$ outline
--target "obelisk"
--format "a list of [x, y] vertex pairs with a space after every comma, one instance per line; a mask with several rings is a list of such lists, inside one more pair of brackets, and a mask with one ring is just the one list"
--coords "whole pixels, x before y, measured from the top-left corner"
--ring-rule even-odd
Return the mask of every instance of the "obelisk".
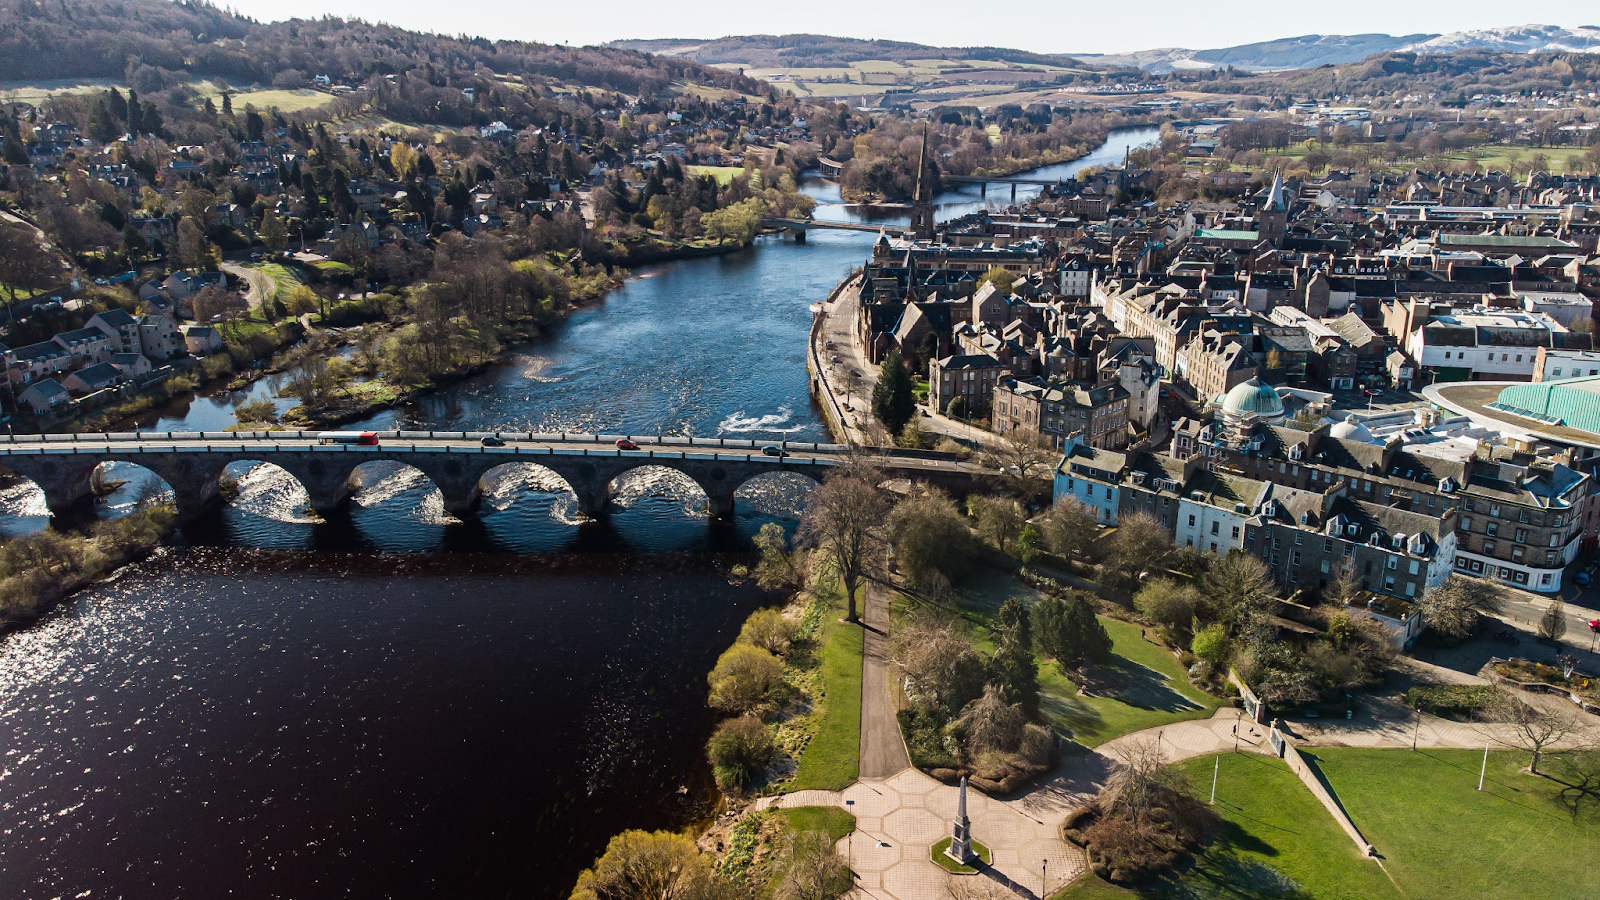
[[961, 780], [957, 814], [953, 822], [951, 841], [946, 853], [950, 858], [964, 865], [970, 864], [975, 857], [971, 849], [970, 830], [970, 823], [967, 813], [966, 793], [967, 789], [967, 779], [964, 775]]

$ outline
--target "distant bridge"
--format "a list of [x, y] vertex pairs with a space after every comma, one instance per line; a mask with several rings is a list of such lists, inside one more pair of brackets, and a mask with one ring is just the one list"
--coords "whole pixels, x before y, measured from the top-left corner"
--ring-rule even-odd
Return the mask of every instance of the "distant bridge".
[[876, 234], [881, 231], [896, 236], [909, 234], [909, 229], [899, 225], [878, 225], [872, 224], [826, 221], [788, 217], [767, 216], [762, 218], [762, 225], [768, 228], [785, 230], [793, 234], [797, 241], [803, 241], [806, 231], [816, 229], [853, 231]]
[[[192, 519], [218, 500], [223, 471], [234, 462], [273, 463], [300, 481], [316, 511], [335, 510], [350, 497], [353, 471], [365, 462], [392, 461], [419, 469], [441, 492], [446, 510], [458, 515], [468, 514], [481, 501], [483, 477], [502, 466], [531, 463], [552, 470], [567, 482], [584, 514], [593, 518], [606, 512], [615, 479], [638, 467], [653, 466], [674, 469], [694, 481], [707, 495], [711, 516], [724, 520], [733, 516], [735, 491], [748, 480], [772, 472], [795, 472], [820, 482], [830, 468], [843, 464], [850, 447], [840, 445], [689, 437], [635, 437], [639, 450], [619, 450], [616, 435], [440, 432], [379, 432], [379, 445], [318, 444], [318, 432], [161, 432], [0, 437], [0, 464], [37, 483], [53, 515], [65, 513], [90, 498], [94, 470], [104, 462], [136, 463], [164, 479], [174, 492], [179, 516]], [[887, 474], [933, 483], [959, 494], [968, 492], [989, 470], [935, 454], [900, 454], [878, 460]], [[776, 443], [785, 448], [788, 457], [766, 456], [760, 448]], [[499, 437], [506, 446], [488, 448], [480, 443], [483, 436]]]

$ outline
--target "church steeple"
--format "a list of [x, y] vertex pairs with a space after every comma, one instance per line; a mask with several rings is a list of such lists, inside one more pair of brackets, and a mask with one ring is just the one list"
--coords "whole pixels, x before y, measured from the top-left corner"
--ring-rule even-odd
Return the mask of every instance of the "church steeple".
[[932, 188], [931, 179], [926, 179], [927, 167], [927, 127], [925, 123], [918, 157], [917, 170], [911, 215], [910, 228], [911, 237], [915, 240], [931, 240], [933, 236], [934, 220], [931, 194]]

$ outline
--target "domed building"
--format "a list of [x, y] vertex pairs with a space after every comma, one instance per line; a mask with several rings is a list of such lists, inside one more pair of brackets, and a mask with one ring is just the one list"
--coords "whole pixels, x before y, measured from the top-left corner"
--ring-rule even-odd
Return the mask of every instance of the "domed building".
[[1252, 378], [1235, 386], [1213, 403], [1218, 405], [1224, 427], [1230, 430], [1247, 430], [1257, 422], [1273, 425], [1282, 425], [1286, 419], [1283, 401], [1272, 386], [1263, 383], [1257, 378]]
[[1341, 422], [1336, 423], [1329, 428], [1328, 436], [1332, 438], [1371, 444], [1378, 444], [1382, 443], [1366, 425], [1362, 424], [1354, 414], [1350, 414]]

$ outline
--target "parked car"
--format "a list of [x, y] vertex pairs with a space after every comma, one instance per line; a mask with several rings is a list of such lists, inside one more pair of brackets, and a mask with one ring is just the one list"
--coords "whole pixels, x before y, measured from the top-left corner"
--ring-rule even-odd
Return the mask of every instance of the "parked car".
[[781, 458], [787, 457], [791, 454], [777, 445], [768, 445], [761, 448], [764, 455]]
[[616, 441], [615, 445], [618, 449], [631, 451], [639, 449], [639, 445], [631, 439], [621, 438]]
[[1577, 573], [1574, 579], [1575, 583], [1581, 586], [1586, 586], [1590, 584], [1592, 580], [1592, 576], [1588, 571]]
[[506, 441], [494, 436], [485, 436], [479, 440], [481, 445], [487, 447], [501, 447], [506, 446]]

